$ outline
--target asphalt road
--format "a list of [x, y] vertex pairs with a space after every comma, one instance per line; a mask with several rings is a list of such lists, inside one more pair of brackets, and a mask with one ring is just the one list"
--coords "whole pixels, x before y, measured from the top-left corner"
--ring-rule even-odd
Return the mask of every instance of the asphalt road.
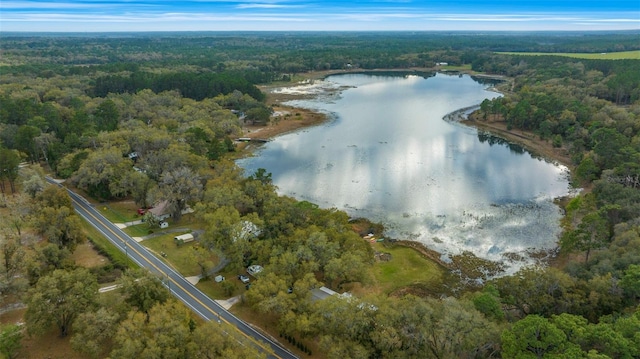
[[[194, 286], [183, 277], [112, 223], [103, 216], [85, 199], [79, 195], [67, 189], [77, 213], [86, 220], [105, 236], [114, 245], [127, 254], [127, 256], [141, 267], [146, 268], [161, 277], [173, 296], [180, 300], [196, 313], [206, 320], [223, 321], [235, 326], [241, 334], [248, 338], [271, 358], [294, 359], [296, 356], [275, 342], [260, 333], [246, 323], [229, 312]], [[53, 178], [46, 177], [49, 183], [59, 185]]]

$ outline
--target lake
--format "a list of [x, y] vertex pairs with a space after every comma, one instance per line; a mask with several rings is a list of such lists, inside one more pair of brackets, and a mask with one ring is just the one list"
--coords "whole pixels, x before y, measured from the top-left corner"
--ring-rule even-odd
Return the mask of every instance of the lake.
[[448, 113], [477, 105], [485, 99], [501, 95], [469, 76], [437, 74], [432, 76], [400, 75], [346, 74], [332, 76], [320, 81], [276, 91], [309, 94], [312, 98], [286, 103], [293, 106], [312, 109], [329, 114], [331, 120], [322, 125], [277, 137], [257, 151], [254, 157], [239, 160], [238, 164], [249, 174], [262, 167], [270, 172], [279, 193], [315, 203], [324, 208], [339, 208], [354, 217], [364, 217], [384, 224], [389, 238], [416, 240], [441, 253], [445, 262], [453, 255], [469, 251], [481, 258], [503, 263], [507, 274], [534, 262], [534, 252], [555, 249], [560, 227], [561, 211], [553, 202], [554, 198], [570, 194], [567, 168], [535, 157], [518, 147], [461, 124], [443, 119]]

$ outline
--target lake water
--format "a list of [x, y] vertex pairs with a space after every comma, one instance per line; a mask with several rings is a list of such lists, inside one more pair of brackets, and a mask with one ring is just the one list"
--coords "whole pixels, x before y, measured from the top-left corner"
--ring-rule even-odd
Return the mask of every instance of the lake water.
[[360, 74], [345, 74], [293, 88], [283, 88], [278, 91], [311, 94], [312, 99], [293, 101], [289, 105], [313, 109], [329, 114], [332, 120], [323, 125], [280, 136], [265, 145], [252, 157], [237, 162], [249, 174], [262, 167], [270, 172], [279, 193], [315, 203], [324, 208], [340, 208], [354, 217], [364, 217], [384, 224], [388, 237], [419, 241], [442, 253], [445, 261], [452, 255], [469, 251], [482, 258], [503, 263], [508, 274], [533, 261], [532, 252], [554, 248], [557, 241], [561, 211], [552, 202], [553, 198], [566, 195], [570, 192], [567, 168], [532, 156], [523, 150], [458, 123], [443, 120], [445, 115], [459, 109], [477, 105], [482, 101], [500, 95], [470, 77], [439, 74], [426, 78], [418, 75], [392, 76]]

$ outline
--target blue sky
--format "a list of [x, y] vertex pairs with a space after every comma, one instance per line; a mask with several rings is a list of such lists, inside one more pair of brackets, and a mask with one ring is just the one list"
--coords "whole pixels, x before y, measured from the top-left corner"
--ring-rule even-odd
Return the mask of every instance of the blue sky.
[[302, 30], [319, 31], [337, 31], [408, 30], [412, 31], [453, 30], [501, 31], [560, 30], [640, 30], [640, 0], [539, 0], [535, 1], [465, 0], [460, 1], [406, 0], [341, 1], [303, 0], [192, 0], [184, 1], [162, 0], [73, 0], [47, 1], [1, 0], [0, 5], [0, 31], [93, 32], [116, 31], [290, 31]]

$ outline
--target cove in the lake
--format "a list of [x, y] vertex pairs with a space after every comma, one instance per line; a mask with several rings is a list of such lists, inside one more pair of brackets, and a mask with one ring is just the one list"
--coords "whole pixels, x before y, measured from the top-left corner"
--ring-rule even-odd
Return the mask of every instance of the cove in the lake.
[[481, 258], [504, 263], [506, 273], [511, 273], [524, 265], [533, 263], [533, 253], [556, 248], [561, 211], [552, 200], [570, 193], [567, 168], [533, 156], [518, 147], [480, 133], [476, 129], [442, 119], [448, 114], [459, 109], [477, 105], [485, 99], [500, 95], [469, 76], [437, 74], [433, 76], [399, 75], [343, 74], [302, 86], [278, 90], [314, 94], [313, 99], [292, 101], [289, 105], [317, 110], [329, 114], [332, 120], [323, 125], [280, 136], [265, 145], [252, 157], [240, 160], [238, 164], [249, 174], [261, 167], [272, 173], [272, 179], [281, 194], [316, 203], [322, 207], [342, 209], [354, 217], [363, 217], [384, 224], [388, 237], [418, 241], [443, 254], [445, 261], [453, 254], [469, 251]]

